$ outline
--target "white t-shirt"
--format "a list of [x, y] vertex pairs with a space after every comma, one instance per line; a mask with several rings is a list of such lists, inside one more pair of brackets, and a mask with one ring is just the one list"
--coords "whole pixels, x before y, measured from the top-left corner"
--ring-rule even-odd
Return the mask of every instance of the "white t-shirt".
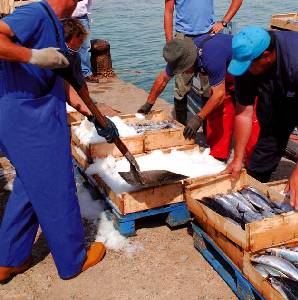
[[75, 10], [72, 15], [72, 17], [80, 17], [84, 16], [88, 14], [89, 16], [91, 13], [91, 7], [93, 3], [93, 0], [85, 0], [78, 2], [77, 6]]

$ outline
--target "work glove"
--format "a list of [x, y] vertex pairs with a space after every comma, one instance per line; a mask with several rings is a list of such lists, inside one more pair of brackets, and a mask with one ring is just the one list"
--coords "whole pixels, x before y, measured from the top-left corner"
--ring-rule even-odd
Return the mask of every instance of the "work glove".
[[51, 47], [50, 48], [36, 49], [32, 49], [32, 54], [31, 58], [28, 63], [30, 63], [37, 66], [41, 68], [51, 68], [49, 69], [65, 68], [69, 66], [69, 62], [65, 56], [61, 53], [59, 52], [59, 48], [55, 48]]
[[198, 130], [201, 126], [203, 122], [203, 119], [197, 115], [193, 117], [187, 122], [187, 126], [184, 129], [184, 130], [183, 134], [185, 139], [190, 139], [194, 138]]
[[119, 133], [117, 128], [113, 122], [108, 118], [105, 117], [107, 122], [107, 126], [104, 128], [101, 127], [94, 116], [88, 116], [88, 120], [94, 124], [98, 134], [99, 135], [105, 138], [108, 143], [113, 143], [114, 139], [119, 137]]
[[148, 114], [153, 106], [153, 104], [151, 104], [147, 102], [141, 106], [138, 110], [137, 112], [139, 113]]

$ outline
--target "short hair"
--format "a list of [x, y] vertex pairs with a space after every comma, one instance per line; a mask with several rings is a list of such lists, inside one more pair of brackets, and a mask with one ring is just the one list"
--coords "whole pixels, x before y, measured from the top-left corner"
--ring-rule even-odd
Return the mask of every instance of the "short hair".
[[83, 35], [86, 36], [88, 35], [88, 32], [79, 20], [74, 18], [69, 18], [61, 20], [62, 24], [63, 24], [65, 41], [68, 42], [74, 37], [79, 37]]

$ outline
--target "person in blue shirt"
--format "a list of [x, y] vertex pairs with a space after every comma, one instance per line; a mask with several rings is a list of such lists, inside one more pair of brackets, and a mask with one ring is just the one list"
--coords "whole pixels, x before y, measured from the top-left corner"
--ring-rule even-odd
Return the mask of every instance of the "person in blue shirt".
[[[182, 40], [186, 39], [191, 40], [207, 33], [217, 33], [227, 26], [227, 23], [230, 22], [241, 6], [243, 0], [231, 0], [231, 4], [227, 12], [221, 21], [215, 22], [213, 3], [213, 0], [165, 0], [164, 21], [164, 27], [166, 42], [170, 41], [174, 37]], [[187, 120], [187, 94], [190, 90], [194, 73], [183, 73], [175, 76], [174, 99], [174, 107], [177, 121], [185, 125]], [[199, 74], [202, 88], [200, 93], [205, 96], [209, 96], [209, 88], [208, 81], [205, 76]], [[145, 105], [139, 108], [139, 112], [148, 113], [152, 107]], [[175, 11], [175, 35], [173, 35], [173, 29], [174, 9]]]
[[[58, 18], [65, 18], [70, 16], [77, 4], [77, 0], [49, 0], [21, 6], [13, 13], [0, 21], [0, 57], [4, 79], [1, 86], [0, 97], [0, 147], [16, 169], [16, 176], [0, 227], [0, 282], [4, 282], [29, 268], [32, 260], [31, 251], [39, 225], [40, 225], [56, 265], [60, 277], [64, 279], [71, 278], [102, 260], [106, 248], [100, 243], [93, 243], [87, 251], [84, 245], [84, 234], [76, 192], [70, 147], [70, 140], [65, 103], [66, 95], [63, 80], [52, 69], [68, 67], [69, 62], [57, 49], [67, 53], [62, 26]], [[103, 129], [102, 135], [109, 139], [117, 135], [117, 131], [112, 125], [113, 130], [107, 134]], [[82, 103], [81, 112], [88, 116], [90, 112]]]
[[211, 150], [210, 154], [214, 157], [220, 160], [227, 160], [229, 156], [231, 140], [233, 132], [234, 120], [233, 87], [233, 78], [226, 71], [229, 64], [232, 58], [232, 36], [220, 33], [215, 35], [206, 34], [190, 40], [186, 40], [174, 39], [166, 43], [163, 52], [163, 56], [167, 63], [165, 70], [157, 77], [152, 87], [147, 100], [146, 105], [153, 107], [156, 100], [171, 79], [178, 74], [200, 73], [208, 76], [209, 82], [211, 86], [212, 93], [202, 109], [199, 113], [188, 121], [184, 131], [184, 135], [186, 139], [193, 138], [206, 119], [206, 131], [207, 143]]
[[[231, 173], [234, 177], [238, 176], [243, 165], [244, 151], [251, 129], [252, 110], [256, 96], [258, 96], [257, 115], [260, 125], [260, 135], [248, 167], [248, 173], [257, 179], [263, 182], [269, 181], [271, 174], [276, 168], [285, 151], [290, 134], [298, 123], [298, 32], [282, 31], [270, 32], [258, 26], [248, 26], [240, 31], [234, 36], [232, 44], [233, 50], [233, 58], [229, 66], [228, 71], [235, 76], [235, 98], [237, 102], [235, 129], [235, 153], [233, 161], [228, 165], [225, 173]], [[285, 191], [290, 193], [291, 204], [298, 210], [298, 167], [296, 163]]]

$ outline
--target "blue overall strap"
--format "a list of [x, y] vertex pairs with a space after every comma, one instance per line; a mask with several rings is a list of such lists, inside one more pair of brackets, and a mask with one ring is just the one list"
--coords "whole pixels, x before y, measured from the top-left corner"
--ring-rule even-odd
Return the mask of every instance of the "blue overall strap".
[[198, 60], [199, 65], [199, 69], [198, 72], [201, 73], [206, 73], [204, 69], [202, 61], [203, 51], [204, 46], [206, 43], [207, 42], [213, 38], [216, 34], [209, 34], [207, 37], [200, 42], [199, 46], [197, 46], [197, 51], [198, 57], [197, 55], [199, 62]]

